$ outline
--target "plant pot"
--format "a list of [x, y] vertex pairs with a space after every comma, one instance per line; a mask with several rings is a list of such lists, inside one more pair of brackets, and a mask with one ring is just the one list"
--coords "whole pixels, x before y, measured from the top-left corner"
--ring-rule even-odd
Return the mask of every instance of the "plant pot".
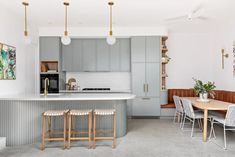
[[200, 93], [199, 96], [200, 100], [207, 100], [208, 98], [208, 93]]

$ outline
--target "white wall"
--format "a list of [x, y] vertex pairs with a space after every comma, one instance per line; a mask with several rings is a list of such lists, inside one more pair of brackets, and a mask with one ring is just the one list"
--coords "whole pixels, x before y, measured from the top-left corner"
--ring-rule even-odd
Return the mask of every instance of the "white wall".
[[207, 80], [213, 80], [213, 57], [212, 49], [213, 45], [212, 46], [211, 38], [209, 34], [200, 34], [180, 33], [170, 33], [168, 41], [167, 41], [169, 52], [168, 54], [171, 59], [167, 67], [167, 72], [169, 77], [167, 79], [167, 88], [193, 88], [193, 77], [198, 79]]
[[[215, 81], [217, 89], [235, 91], [235, 80], [233, 77], [233, 66], [232, 49], [233, 41], [235, 41], [235, 23], [229, 22], [222, 25], [214, 23], [214, 25], [209, 24], [205, 26], [203, 31], [201, 27], [197, 29], [197, 25], [191, 26], [190, 31], [188, 28], [184, 28], [179, 31], [175, 30], [169, 32], [168, 46], [169, 50], [168, 56], [172, 58], [170, 62], [167, 66], [168, 75], [167, 84], [167, 88], [192, 88], [194, 83], [192, 77], [206, 81]], [[221, 68], [221, 48], [225, 48], [227, 53], [229, 53], [229, 59], [225, 59], [225, 69]]]
[[[1, 7], [0, 12], [0, 17], [1, 21], [0, 28], [0, 42], [3, 43], [16, 47], [16, 80], [0, 80], [0, 95], [11, 94], [26, 93], [30, 93], [35, 92], [36, 80], [37, 80], [36, 76], [36, 72], [37, 68], [36, 69], [37, 60], [36, 60], [38, 55], [37, 46], [33, 45], [28, 46], [24, 44], [23, 37], [23, 17], [20, 16], [15, 14], [8, 9], [3, 7]], [[37, 29], [32, 29], [34, 28], [30, 27], [30, 33], [32, 32], [37, 33]]]

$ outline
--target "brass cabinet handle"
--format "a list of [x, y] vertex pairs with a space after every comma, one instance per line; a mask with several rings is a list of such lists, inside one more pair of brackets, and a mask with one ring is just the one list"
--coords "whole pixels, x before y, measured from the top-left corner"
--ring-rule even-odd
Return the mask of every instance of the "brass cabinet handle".
[[146, 85], [147, 89], [147, 93], [149, 91], [148, 84]]
[[144, 97], [144, 98], [141, 99], [143, 100], [148, 100], [152, 99], [148, 97]]
[[145, 84], [143, 84], [143, 90], [145, 93]]

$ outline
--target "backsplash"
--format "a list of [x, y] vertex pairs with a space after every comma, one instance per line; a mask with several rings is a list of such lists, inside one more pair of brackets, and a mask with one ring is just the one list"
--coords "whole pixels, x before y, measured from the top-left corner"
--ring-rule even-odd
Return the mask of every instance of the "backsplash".
[[130, 73], [128, 72], [78, 72], [67, 72], [66, 75], [66, 81], [67, 83], [70, 78], [74, 78], [77, 80], [79, 88], [111, 88], [111, 90], [128, 91], [130, 91], [131, 87], [131, 83]]

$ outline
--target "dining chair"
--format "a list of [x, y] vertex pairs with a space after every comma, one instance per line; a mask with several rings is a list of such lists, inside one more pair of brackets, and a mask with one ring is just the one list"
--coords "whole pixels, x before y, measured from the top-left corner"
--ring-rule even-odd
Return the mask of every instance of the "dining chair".
[[176, 108], [174, 116], [173, 123], [175, 123], [176, 117], [179, 116], [180, 120], [180, 128], [181, 128], [183, 120], [184, 114], [184, 110], [179, 96], [175, 96], [174, 94], [173, 98]]
[[183, 125], [182, 123], [182, 129], [184, 129], [185, 121], [186, 119], [190, 121], [191, 123], [192, 121], [191, 137], [193, 137], [194, 130], [195, 124], [196, 119], [198, 122], [199, 127], [202, 131], [202, 124], [201, 119], [203, 119], [203, 113], [201, 112], [194, 112], [194, 111], [191, 101], [183, 98], [181, 99], [185, 115], [184, 113]]
[[219, 144], [215, 143], [216, 144], [226, 150], [227, 149], [226, 132], [228, 130], [233, 130], [234, 132], [235, 128], [235, 105], [231, 105], [227, 107], [229, 108], [228, 109], [226, 115], [227, 116], [225, 116], [221, 114], [214, 114], [212, 115], [211, 128], [209, 138], [210, 142], [212, 138], [211, 137], [213, 132], [214, 139], [216, 139], [214, 127], [214, 124], [221, 124], [223, 125], [224, 139], [224, 146], [220, 146]]

